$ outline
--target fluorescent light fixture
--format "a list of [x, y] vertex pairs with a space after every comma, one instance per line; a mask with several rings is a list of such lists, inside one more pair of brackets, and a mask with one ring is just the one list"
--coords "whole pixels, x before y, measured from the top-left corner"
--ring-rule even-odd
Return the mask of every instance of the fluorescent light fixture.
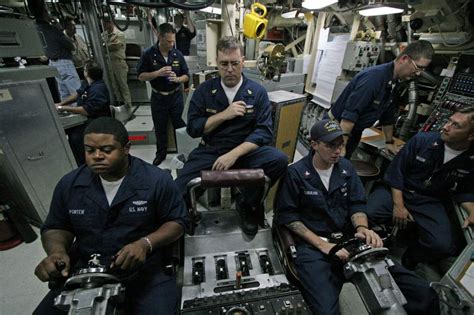
[[213, 14], [221, 15], [222, 11], [222, 9], [220, 8], [210, 6], [199, 10], [199, 11]]
[[401, 13], [405, 10], [401, 8], [392, 7], [388, 6], [377, 6], [375, 7], [368, 7], [359, 11], [359, 14], [365, 16], [377, 16], [381, 15], [396, 14]]
[[284, 18], [293, 18], [298, 17], [300, 18], [304, 16], [304, 14], [300, 12], [298, 15], [299, 16], [296, 16], [297, 10], [293, 10], [288, 12], [282, 13], [281, 17], [282, 16]]
[[338, 2], [338, 0], [306, 0], [302, 2], [302, 7], [309, 10], [316, 10], [321, 9], [325, 7], [329, 6]]

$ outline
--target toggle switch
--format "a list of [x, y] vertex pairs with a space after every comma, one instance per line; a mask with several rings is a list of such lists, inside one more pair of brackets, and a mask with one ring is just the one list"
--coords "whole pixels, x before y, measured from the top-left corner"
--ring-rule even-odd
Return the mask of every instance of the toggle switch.
[[193, 263], [192, 268], [192, 283], [195, 285], [205, 282], [205, 268], [204, 257], [199, 257], [201, 258], [194, 258], [192, 259]]
[[252, 269], [252, 264], [251, 266], [250, 258], [248, 252], [239, 252], [238, 254], [237, 252], [236, 260], [237, 270], [241, 271], [242, 272], [242, 276], [249, 276], [250, 274], [250, 269]]
[[227, 264], [225, 257], [226, 256], [217, 256], [219, 257], [215, 257], [216, 264], [215, 262], [216, 268], [216, 279], [219, 280], [228, 279], [228, 275]]

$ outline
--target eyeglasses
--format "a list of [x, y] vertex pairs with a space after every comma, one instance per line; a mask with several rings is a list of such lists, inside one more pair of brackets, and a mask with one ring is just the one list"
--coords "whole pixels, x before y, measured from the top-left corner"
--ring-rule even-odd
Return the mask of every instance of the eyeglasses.
[[241, 66], [241, 61], [221, 61], [219, 62], [218, 63], [219, 67], [223, 68], [224, 69], [228, 69], [229, 65], [230, 65], [232, 69], [236, 69], [240, 64]]
[[344, 145], [344, 142], [333, 143], [333, 142], [328, 143], [319, 141], [319, 143], [323, 143], [325, 147], [333, 151], [337, 150], [338, 149], [342, 149]]
[[410, 57], [410, 59], [413, 65], [416, 72], [420, 72], [425, 71], [427, 67], [418, 65], [419, 64], [416, 64], [414, 60]]

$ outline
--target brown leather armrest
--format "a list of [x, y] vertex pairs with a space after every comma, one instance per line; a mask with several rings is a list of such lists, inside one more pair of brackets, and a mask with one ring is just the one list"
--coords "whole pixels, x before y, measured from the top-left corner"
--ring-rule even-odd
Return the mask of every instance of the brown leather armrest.
[[231, 170], [221, 171], [217, 171], [205, 170], [201, 171], [201, 185], [203, 188], [218, 187], [250, 186], [265, 186], [265, 175], [263, 169], [233, 169]]
[[286, 249], [291, 246], [295, 246], [295, 241], [291, 231], [285, 226], [283, 225], [279, 225], [278, 227], [280, 234], [281, 240], [284, 247]]

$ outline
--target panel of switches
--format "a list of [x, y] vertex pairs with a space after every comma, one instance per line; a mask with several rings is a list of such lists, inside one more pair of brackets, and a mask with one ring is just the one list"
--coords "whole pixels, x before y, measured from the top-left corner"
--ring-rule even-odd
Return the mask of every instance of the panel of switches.
[[309, 308], [304, 301], [299, 291], [293, 286], [283, 284], [277, 287], [263, 289], [259, 289], [251, 291], [244, 291], [233, 294], [224, 294], [206, 298], [202, 298], [185, 301], [183, 307], [182, 314], [206, 315], [211, 314], [266, 314], [270, 315], [279, 314], [302, 314], [311, 314]]

